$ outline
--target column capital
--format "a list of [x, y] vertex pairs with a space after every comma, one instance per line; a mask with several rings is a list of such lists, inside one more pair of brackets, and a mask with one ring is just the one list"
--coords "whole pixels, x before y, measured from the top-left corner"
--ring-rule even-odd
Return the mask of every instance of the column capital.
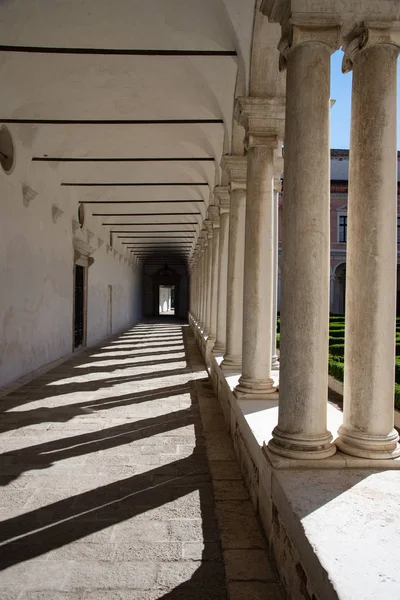
[[288, 56], [291, 52], [301, 45], [308, 44], [322, 44], [328, 47], [331, 53], [340, 48], [340, 42], [341, 24], [329, 19], [323, 19], [310, 23], [301, 21], [297, 23], [292, 21], [283, 31], [282, 36], [278, 44], [278, 49], [281, 55], [279, 65], [280, 70], [285, 70]]
[[230, 195], [228, 186], [218, 186], [220, 187], [214, 189], [219, 191], [214, 193], [218, 194], [219, 203], [219, 215], [229, 213], [230, 205]]
[[[205, 235], [207, 239], [211, 239], [212, 238], [213, 226], [212, 220], [210, 218], [203, 220], [203, 226], [205, 226]], [[211, 206], [209, 209], [210, 210]]]
[[229, 206], [229, 190], [228, 186], [216, 186], [214, 189], [214, 197], [215, 197], [217, 201], [216, 205], [220, 206], [222, 205], [227, 202]]
[[275, 151], [274, 156], [274, 192], [281, 192], [282, 185], [282, 181], [281, 177], [283, 172], [284, 166], [284, 162], [282, 154], [282, 150], [279, 155], [278, 151]]
[[247, 156], [227, 155], [223, 155], [221, 162], [221, 166], [227, 173], [229, 177], [230, 183], [230, 189], [232, 189], [232, 185], [242, 186], [239, 189], [245, 189], [246, 184], [247, 172]]
[[219, 227], [219, 207], [214, 205], [210, 206], [208, 210], [209, 218], [211, 222], [212, 228], [215, 229]]
[[246, 132], [246, 138], [245, 142], [247, 147], [258, 146], [265, 146], [274, 149], [278, 148], [280, 139], [284, 138], [285, 110], [285, 98], [278, 98], [238, 97], [235, 103], [235, 117], [239, 124], [245, 128]]
[[[208, 245], [207, 232], [205, 228], [201, 230], [201, 231], [198, 239], [200, 247], [200, 254], [202, 254], [203, 253], [205, 248]], [[204, 226], [204, 221], [203, 224]]]
[[357, 53], [365, 50], [374, 46], [383, 45], [391, 46], [400, 53], [400, 24], [391, 22], [379, 22], [365, 21], [361, 24], [356, 26], [347, 37], [343, 46], [344, 52], [342, 67], [343, 74], [352, 71], [354, 59]]

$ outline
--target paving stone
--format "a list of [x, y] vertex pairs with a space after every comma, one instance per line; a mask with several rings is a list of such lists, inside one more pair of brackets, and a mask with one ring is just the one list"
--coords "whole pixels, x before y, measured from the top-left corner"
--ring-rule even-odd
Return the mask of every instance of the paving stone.
[[[20, 598], [17, 600], [83, 600], [84, 596], [84, 592], [61, 592], [52, 590], [50, 591], [41, 591], [27, 592]], [[0, 600], [4, 600], [2, 596]]]
[[48, 561], [40, 559], [38, 560], [32, 561], [30, 573], [25, 584], [27, 590], [64, 590], [68, 579], [72, 570], [73, 562], [68, 560], [56, 560]]
[[67, 544], [47, 553], [45, 556], [49, 561], [54, 560], [71, 560], [84, 561], [88, 560], [105, 561], [111, 561], [115, 554], [115, 545], [109, 543], [105, 544], [85, 542], [79, 541]]
[[168, 522], [166, 521], [151, 520], [148, 518], [143, 518], [142, 520], [132, 519], [127, 522], [117, 524], [113, 527], [112, 542], [118, 543], [130, 540], [156, 542], [168, 541], [170, 537]]
[[132, 538], [128, 541], [117, 544], [113, 557], [115, 561], [147, 561], [151, 562], [170, 561], [177, 561], [182, 560], [183, 547], [181, 542], [173, 541], [159, 542], [139, 541]]
[[221, 550], [219, 543], [215, 542], [183, 542], [183, 559], [190, 560], [202, 561], [207, 560], [221, 560], [222, 555]]
[[228, 461], [212, 460], [209, 464], [212, 478], [216, 480], [234, 480], [243, 481], [243, 479], [237, 462], [232, 460], [233, 461]]
[[180, 585], [185, 584], [188, 588], [200, 586], [209, 590], [211, 596], [213, 588], [217, 590], [225, 585], [225, 575], [223, 563], [215, 561], [211, 563], [198, 561], [184, 562], [179, 563], [170, 563], [166, 562], [161, 564], [159, 570], [157, 578], [157, 586], [161, 588], [175, 588]]
[[169, 528], [171, 539], [182, 541], [191, 541], [195, 540], [209, 542], [217, 541], [219, 538], [218, 526], [216, 521], [213, 521], [207, 528], [200, 517], [199, 519], [177, 519], [169, 521]]
[[83, 561], [74, 563], [71, 569], [68, 580], [65, 584], [65, 589], [116, 589], [121, 588], [144, 589], [151, 589], [155, 582], [157, 570], [155, 565], [142, 562], [121, 562], [113, 564], [100, 561]]
[[275, 581], [276, 577], [265, 550], [245, 548], [246, 549], [237, 549], [225, 550], [223, 553], [226, 572], [228, 581], [240, 580], [241, 581]]
[[279, 586], [274, 583], [244, 582], [233, 582], [228, 584], [228, 600], [283, 600]]
[[239, 480], [234, 481], [226, 480], [214, 480], [213, 484], [215, 500], [219, 501], [220, 500], [249, 500], [249, 494], [247, 489], [243, 482]]
[[2, 561], [0, 575], [0, 589], [2, 594], [8, 593], [9, 595], [19, 593], [26, 589], [26, 582], [30, 574], [32, 567], [32, 565], [28, 563], [21, 563], [8, 566]]
[[229, 549], [252, 548], [262, 548], [266, 549], [266, 542], [260, 530], [259, 524], [256, 518], [250, 501], [231, 501], [227, 502], [217, 502], [217, 511], [218, 524], [221, 537], [221, 542], [223, 550]]
[[0, 596], [1, 600], [26, 600], [27, 597], [21, 591], [17, 590], [2, 590], [0, 587]]

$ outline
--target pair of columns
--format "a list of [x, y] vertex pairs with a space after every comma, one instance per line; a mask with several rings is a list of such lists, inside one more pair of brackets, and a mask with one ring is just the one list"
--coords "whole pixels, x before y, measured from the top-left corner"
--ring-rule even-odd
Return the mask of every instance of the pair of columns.
[[327, 427], [327, 372], [329, 317], [329, 275], [330, 145], [329, 140], [330, 54], [339, 47], [339, 27], [314, 25], [291, 25], [289, 33], [281, 42], [282, 62], [286, 66], [285, 194], [283, 221], [283, 244], [281, 311], [281, 356], [279, 418], [269, 445], [270, 451], [292, 458], [325, 458], [335, 453], [337, 447], [345, 453], [360, 457], [382, 459], [400, 456], [398, 435], [393, 426], [393, 400], [395, 348], [397, 169], [396, 133], [397, 71], [399, 40], [390, 29], [358, 28], [355, 36], [346, 41], [344, 70], [353, 69], [353, 76], [348, 216], [344, 401], [343, 424], [334, 445]]

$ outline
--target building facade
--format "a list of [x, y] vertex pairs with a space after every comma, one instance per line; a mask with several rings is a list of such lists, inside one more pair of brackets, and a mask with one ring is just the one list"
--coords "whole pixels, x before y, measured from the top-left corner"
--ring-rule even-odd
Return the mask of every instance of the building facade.
[[[331, 176], [330, 191], [330, 244], [331, 248], [330, 257], [330, 313], [335, 314], [345, 314], [346, 262], [348, 207], [349, 151], [341, 149], [331, 149], [331, 155], [330, 172]], [[282, 251], [282, 217], [284, 202], [283, 192], [279, 197], [279, 256]], [[281, 257], [279, 257], [278, 284], [278, 311], [280, 307], [281, 273]], [[396, 314], [400, 315], [400, 281], [397, 277], [397, 295]], [[398, 256], [400, 252], [400, 216], [397, 216], [397, 234]], [[398, 173], [400, 173], [400, 153], [398, 153]], [[398, 182], [398, 194], [400, 198], [400, 186]], [[400, 203], [398, 203], [398, 212], [400, 215]]]

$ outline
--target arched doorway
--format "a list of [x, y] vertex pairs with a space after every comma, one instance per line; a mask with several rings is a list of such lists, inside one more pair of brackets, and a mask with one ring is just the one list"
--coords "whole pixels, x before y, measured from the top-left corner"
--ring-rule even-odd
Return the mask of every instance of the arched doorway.
[[174, 315], [181, 318], [187, 316], [187, 278], [186, 273], [181, 273], [177, 270], [173, 269], [166, 263], [163, 267], [153, 272], [148, 272], [144, 274], [144, 288], [143, 292], [144, 310], [144, 316], [150, 317], [154, 317], [166, 315]]

